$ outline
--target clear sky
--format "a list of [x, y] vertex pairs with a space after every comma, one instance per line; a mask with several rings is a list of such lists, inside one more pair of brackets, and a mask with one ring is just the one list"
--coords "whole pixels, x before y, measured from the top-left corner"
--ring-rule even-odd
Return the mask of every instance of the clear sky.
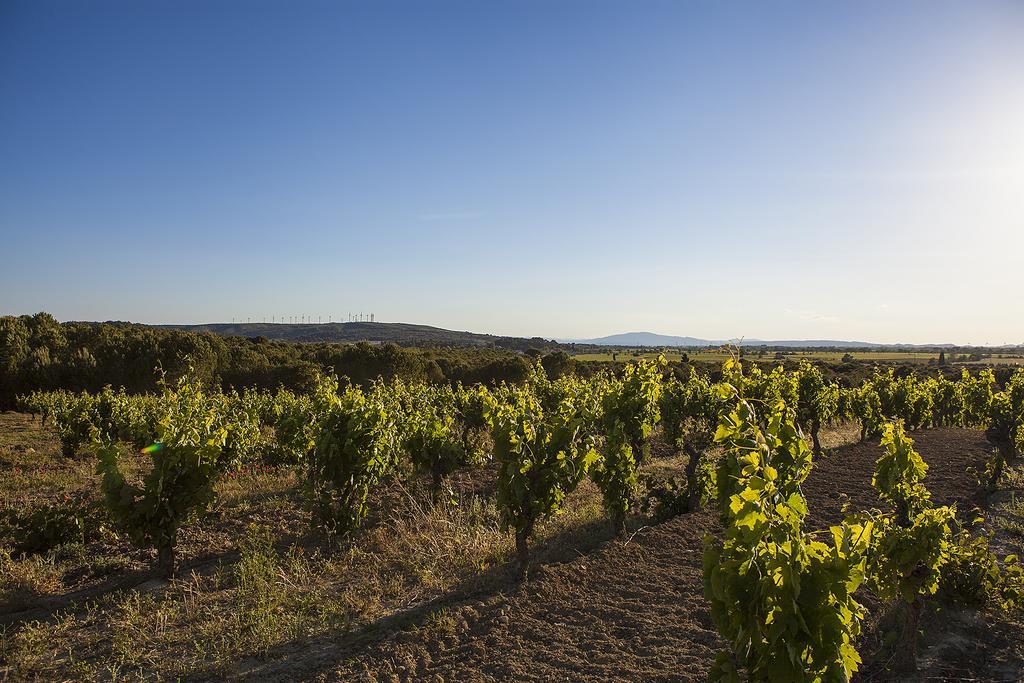
[[1024, 343], [1024, 2], [802, 2], [330, 1], [2, 1], [0, 15], [0, 313], [51, 312], [61, 319], [205, 322], [299, 314], [333, 316], [373, 311], [378, 319], [518, 335], [579, 338], [636, 330], [703, 337], [834, 338], [889, 342]]

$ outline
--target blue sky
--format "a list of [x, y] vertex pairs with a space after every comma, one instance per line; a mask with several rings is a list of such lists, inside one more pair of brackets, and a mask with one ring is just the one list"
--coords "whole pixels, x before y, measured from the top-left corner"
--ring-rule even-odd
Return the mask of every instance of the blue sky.
[[0, 313], [51, 312], [63, 319], [201, 322], [374, 311], [379, 319], [519, 335], [585, 337], [638, 329], [702, 337], [837, 338], [893, 342], [1020, 343], [1024, 336], [1024, 4], [1017, 2], [143, 2], [8, 2], [0, 3], [0, 235], [5, 252], [0, 277]]

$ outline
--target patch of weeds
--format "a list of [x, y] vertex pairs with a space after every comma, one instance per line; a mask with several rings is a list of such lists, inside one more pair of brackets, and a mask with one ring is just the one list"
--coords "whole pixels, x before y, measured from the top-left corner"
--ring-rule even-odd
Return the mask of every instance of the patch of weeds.
[[156, 599], [150, 594], [141, 593], [133, 590], [120, 595], [115, 604], [114, 614], [111, 620], [112, 631], [111, 642], [112, 655], [116, 663], [124, 667], [135, 668], [147, 664], [149, 659], [146, 655], [150, 650], [146, 643], [160, 634], [154, 619], [158, 607]]
[[0, 548], [0, 605], [7, 611], [17, 611], [26, 607], [38, 596], [55, 593], [60, 591], [62, 574], [59, 568], [52, 558], [41, 556], [31, 556], [21, 559], [14, 559], [7, 549]]
[[68, 496], [66, 500], [51, 504], [44, 503], [27, 510], [15, 506], [0, 509], [0, 538], [9, 542], [16, 553], [35, 553], [44, 552], [63, 544], [88, 542], [99, 538], [107, 518], [98, 500], [85, 496]]
[[435, 634], [441, 636], [450, 636], [455, 634], [457, 629], [457, 623], [455, 618], [447, 607], [441, 607], [430, 612], [425, 622], [425, 628]]
[[271, 647], [345, 624], [348, 611], [324, 592], [319, 571], [329, 565], [317, 558], [307, 558], [301, 550], [294, 548], [281, 555], [275, 548], [273, 535], [268, 528], [251, 526], [239, 547], [241, 559], [229, 570], [221, 571], [212, 583], [231, 586], [227, 590], [233, 593], [229, 609], [223, 596], [207, 602], [197, 617], [194, 626], [196, 636], [193, 642], [197, 659], [218, 667], [242, 657], [265, 655]]
[[0, 660], [6, 663], [7, 670], [13, 680], [27, 679], [38, 672], [42, 664], [50, 657], [49, 629], [39, 622], [31, 622], [16, 630], [8, 628], [0, 636]]
[[[367, 547], [373, 549], [366, 559], [378, 567], [373, 570], [389, 585], [381, 585], [383, 600], [399, 596], [413, 585], [422, 590], [442, 591], [485, 569], [509, 551], [510, 538], [501, 529], [499, 515], [493, 501], [470, 496], [458, 505], [443, 501], [412, 510], [402, 510], [374, 531], [372, 541]], [[399, 582], [398, 577], [405, 577], [405, 581]]]
[[1009, 492], [1009, 498], [995, 508], [990, 516], [991, 521], [994, 526], [1017, 537], [1024, 537], [1024, 495], [1019, 495], [1018, 491], [1014, 490]]
[[37, 680], [51, 677], [44, 675], [56, 665], [54, 651], [54, 644], [65, 642], [69, 632], [76, 622], [72, 615], [59, 615], [54, 623], [35, 621], [24, 623], [17, 626], [0, 627], [0, 680]]
[[248, 638], [263, 651], [281, 634], [285, 627], [283, 616], [286, 590], [282, 583], [283, 576], [278, 556], [273, 546], [273, 540], [269, 530], [265, 528], [251, 528], [240, 546], [240, 559], [235, 569], [239, 608], [235, 614], [239, 634]]

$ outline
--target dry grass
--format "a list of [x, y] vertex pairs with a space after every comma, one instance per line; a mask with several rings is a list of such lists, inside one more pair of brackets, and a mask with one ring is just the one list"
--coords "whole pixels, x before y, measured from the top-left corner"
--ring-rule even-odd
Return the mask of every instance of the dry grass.
[[71, 494], [93, 488], [95, 463], [89, 458], [66, 459], [61, 456], [59, 443], [55, 435], [48, 429], [41, 428], [39, 421], [18, 413], [0, 413], [0, 500], [11, 506], [25, 506], [56, 502]]
[[260, 656], [272, 648], [323, 633], [343, 633], [439, 595], [502, 561], [509, 548], [509, 538], [499, 530], [493, 505], [476, 498], [457, 506], [424, 504], [410, 498], [409, 510], [368, 532], [357, 547], [333, 551], [308, 551], [300, 546], [278, 547], [276, 534], [267, 527], [251, 527], [241, 541], [237, 562], [220, 564], [204, 574], [195, 573], [160, 588], [137, 588], [106, 595], [83, 619], [72, 613], [53, 623], [30, 623], [3, 636], [3, 652], [13, 679], [29, 674], [46, 678], [65, 676], [72, 663], [66, 656], [41, 656], [40, 647], [51, 654], [74, 649], [78, 654], [73, 666], [89, 679], [118, 675], [132, 678], [152, 675], [181, 676], [200, 671], [217, 672], [242, 659]]
[[858, 424], [854, 422], [839, 422], [822, 428], [820, 435], [820, 441], [823, 449], [827, 450], [831, 450], [835, 449], [858, 442], [860, 437], [860, 428]]
[[62, 573], [53, 557], [34, 556], [15, 561], [6, 549], [0, 548], [0, 608], [6, 611], [15, 611], [31, 603], [40, 596], [56, 594], [62, 587]]

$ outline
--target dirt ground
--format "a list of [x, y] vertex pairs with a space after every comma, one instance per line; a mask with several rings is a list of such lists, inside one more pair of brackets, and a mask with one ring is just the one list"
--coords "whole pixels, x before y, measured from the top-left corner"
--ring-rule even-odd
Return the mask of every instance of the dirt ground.
[[[703, 595], [701, 561], [704, 535], [719, 530], [715, 515], [706, 510], [636, 531], [624, 540], [612, 540], [599, 550], [565, 563], [545, 566], [528, 584], [494, 595], [423, 609], [408, 615], [399, 628], [382, 627], [346, 644], [325, 640], [270, 653], [265, 660], [241, 666], [235, 676], [247, 680], [486, 681], [603, 681], [612, 680], [703, 681], [717, 651], [724, 645], [714, 629]], [[1020, 648], [1006, 648], [1009, 626], [975, 614], [929, 613], [924, 620], [930, 645], [923, 650], [921, 679], [1019, 680], [1024, 662]], [[877, 494], [870, 486], [870, 474], [880, 451], [876, 442], [845, 446], [818, 462], [804, 487], [811, 511], [809, 525], [821, 529], [841, 519], [844, 506], [857, 511], [879, 506]], [[926, 482], [937, 504], [956, 503], [961, 509], [975, 506], [976, 481], [972, 472], [988, 454], [988, 447], [979, 431], [942, 429], [912, 434], [929, 467]], [[862, 649], [866, 661], [861, 680], [890, 680], [883, 663]], [[866, 597], [872, 612], [863, 639], [866, 647], [881, 640], [876, 619], [885, 607]]]

